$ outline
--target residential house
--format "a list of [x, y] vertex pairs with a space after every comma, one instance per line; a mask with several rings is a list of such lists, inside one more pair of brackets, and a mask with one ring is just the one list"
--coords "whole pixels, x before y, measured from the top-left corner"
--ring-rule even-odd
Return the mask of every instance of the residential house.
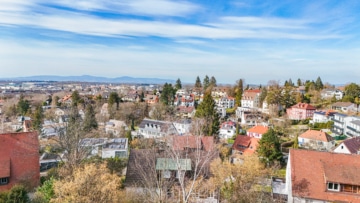
[[314, 123], [327, 123], [328, 121], [332, 121], [334, 117], [335, 112], [331, 110], [326, 110], [328, 111], [316, 111], [314, 112], [312, 120], [309, 122]]
[[80, 141], [80, 145], [84, 148], [88, 149], [89, 156], [99, 156], [103, 158], [119, 157], [120, 158], [127, 158], [128, 154], [128, 139], [126, 138], [116, 138], [112, 139], [108, 138], [85, 138]]
[[124, 134], [128, 129], [128, 128], [125, 122], [123, 121], [112, 119], [110, 119], [105, 125], [105, 130], [106, 134], [111, 134], [115, 136], [119, 136], [122, 132]]
[[195, 113], [196, 111], [194, 106], [188, 106], [190, 107], [182, 106], [178, 106], [177, 108], [176, 106], [175, 112], [177, 117], [182, 118], [191, 118], [195, 116]]
[[353, 154], [360, 154], [360, 137], [354, 137], [345, 140], [336, 147], [333, 151], [335, 153]]
[[299, 103], [291, 107], [286, 110], [288, 117], [291, 120], [303, 120], [307, 119], [312, 118], [316, 108], [309, 104], [305, 103]]
[[256, 125], [258, 126], [255, 126], [247, 130], [247, 136], [261, 139], [263, 134], [264, 134], [270, 129], [266, 126], [260, 125]]
[[347, 116], [347, 115], [339, 113], [335, 113], [333, 119], [331, 120], [335, 123], [334, 124], [332, 128], [331, 131], [337, 135], [342, 135], [344, 134], [345, 124], [345, 119]]
[[268, 119], [268, 116], [265, 115], [261, 113], [261, 112], [254, 108], [244, 107], [237, 107], [236, 112], [236, 117], [240, 122], [242, 125], [253, 126], [258, 125], [264, 123], [266, 123]]
[[350, 102], [337, 102], [331, 105], [331, 109], [334, 110], [341, 112], [347, 113], [352, 111], [356, 111], [356, 107], [355, 104], [354, 104]]
[[330, 99], [334, 97], [338, 100], [341, 100], [343, 98], [344, 94], [345, 93], [338, 89], [323, 89], [320, 94], [321, 94], [321, 98], [324, 99]]
[[334, 116], [333, 120], [334, 124], [331, 130], [334, 133], [337, 135], [345, 135], [349, 137], [360, 136], [360, 117], [356, 116], [348, 116], [344, 114], [336, 113]]
[[232, 146], [232, 155], [238, 154], [243, 155], [251, 155], [255, 153], [260, 139], [258, 138], [251, 137], [242, 135], [238, 135], [235, 140]]
[[227, 97], [227, 92], [229, 91], [230, 87], [216, 86], [218, 87], [213, 87], [211, 91], [211, 96], [215, 98], [218, 97]]
[[216, 111], [220, 117], [221, 118], [225, 118], [225, 117], [227, 113], [226, 112], [226, 108], [222, 107], [218, 107], [217, 105], [216, 110]]
[[155, 104], [159, 102], [159, 97], [158, 95], [148, 94], [147, 94], [144, 99], [145, 102], [150, 105], [153, 104]]
[[304, 148], [317, 150], [320, 151], [330, 151], [335, 145], [335, 139], [325, 132], [316, 130], [307, 130], [307, 131], [298, 136], [298, 140], [299, 146]]
[[177, 151], [181, 151], [192, 150], [192, 151], [196, 150], [200, 150], [204, 151], [209, 152], [214, 150], [216, 146], [214, 141], [214, 137], [212, 136], [196, 136], [191, 135], [187, 136], [172, 136], [168, 138], [170, 144], [171, 143], [173, 150]]
[[180, 119], [182, 120], [178, 120], [174, 122], [173, 123], [173, 124], [176, 129], [178, 134], [181, 135], [185, 135], [190, 133], [191, 125], [191, 120], [189, 119]]
[[149, 119], [145, 118], [139, 125], [138, 134], [140, 137], [149, 138], [159, 138], [170, 135], [178, 135], [178, 133], [173, 123], [166, 121], [162, 121]]
[[340, 202], [360, 202], [360, 174], [358, 170], [360, 167], [360, 159], [359, 155], [338, 154], [336, 153], [307, 150], [290, 149], [289, 158], [286, 171], [286, 185], [288, 196], [288, 203], [299, 203], [312, 202], [317, 203]]
[[220, 127], [219, 132], [219, 137], [222, 139], [228, 139], [233, 137], [236, 133], [236, 126], [237, 124], [235, 122], [231, 121], [225, 121], [227, 122], [223, 122]]
[[217, 104], [218, 107], [229, 109], [230, 108], [234, 108], [235, 104], [235, 98], [227, 96], [226, 97], [222, 97], [218, 99], [216, 104]]
[[260, 98], [261, 90], [259, 89], [252, 89], [250, 90], [245, 90], [243, 93], [243, 95], [241, 101], [241, 106], [244, 107], [255, 108], [259, 108], [260, 106]]
[[39, 157], [39, 145], [38, 134], [35, 132], [23, 132], [19, 133], [12, 133], [0, 134], [0, 141], [1, 145], [0, 150], [0, 191], [3, 191], [11, 189], [11, 187], [17, 184], [23, 184], [30, 189], [32, 189], [38, 186], [40, 182]]
[[175, 106], [190, 107], [194, 107], [195, 105], [195, 99], [193, 94], [184, 94], [182, 95], [176, 95], [175, 99], [174, 100], [174, 104]]

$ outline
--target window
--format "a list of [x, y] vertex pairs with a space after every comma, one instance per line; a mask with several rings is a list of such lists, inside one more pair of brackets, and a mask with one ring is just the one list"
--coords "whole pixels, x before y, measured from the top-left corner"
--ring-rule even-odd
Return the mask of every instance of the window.
[[339, 191], [340, 189], [339, 184], [337, 183], [333, 183], [329, 182], [327, 185], [327, 189], [333, 191]]
[[0, 185], [5, 185], [9, 183], [9, 178], [7, 177], [5, 178], [0, 178]]

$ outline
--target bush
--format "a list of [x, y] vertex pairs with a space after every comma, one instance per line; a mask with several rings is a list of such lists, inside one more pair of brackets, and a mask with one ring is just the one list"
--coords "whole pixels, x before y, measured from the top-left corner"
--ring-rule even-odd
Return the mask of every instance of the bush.
[[26, 203], [30, 202], [29, 198], [27, 194], [27, 192], [24, 186], [20, 185], [16, 185], [14, 186], [13, 186], [7, 196], [6, 203]]

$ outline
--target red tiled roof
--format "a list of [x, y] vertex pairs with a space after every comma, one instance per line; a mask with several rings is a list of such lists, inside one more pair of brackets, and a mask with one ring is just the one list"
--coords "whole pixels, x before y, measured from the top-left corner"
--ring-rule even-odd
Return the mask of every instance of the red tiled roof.
[[299, 103], [297, 104], [292, 106], [291, 108], [305, 109], [308, 110], [315, 110], [317, 109], [313, 106], [309, 104], [305, 103]]
[[[238, 135], [235, 140], [233, 146], [232, 144], [232, 149], [243, 152], [244, 155], [248, 155], [252, 154], [256, 151], [258, 144], [258, 143], [260, 139], [242, 135]], [[239, 147], [241, 146], [247, 147], [245, 148]]]
[[327, 182], [342, 183], [356, 185], [360, 185], [360, 175], [359, 171], [360, 167], [360, 156], [358, 155], [341, 154], [326, 152], [290, 149], [290, 153], [291, 175], [292, 192], [293, 196], [298, 197], [336, 202], [360, 202], [360, 196], [354, 193], [350, 193], [333, 191], [328, 191], [326, 185]]
[[10, 177], [10, 159], [5, 157], [0, 157], [0, 178]]
[[334, 140], [330, 135], [322, 131], [312, 130], [307, 130], [307, 131], [300, 135], [299, 136], [300, 138], [304, 138], [308, 139], [321, 141], [325, 142], [329, 142], [333, 140]]
[[249, 90], [245, 90], [244, 93], [261, 93], [261, 90], [259, 89], [253, 89]]
[[268, 127], [260, 125], [256, 126], [255, 126], [247, 130], [247, 132], [252, 133], [264, 134], [265, 133], [268, 131]]

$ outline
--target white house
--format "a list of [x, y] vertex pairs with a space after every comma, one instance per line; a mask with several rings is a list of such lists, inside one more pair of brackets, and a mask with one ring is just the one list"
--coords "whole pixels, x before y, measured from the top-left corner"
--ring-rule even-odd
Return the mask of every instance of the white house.
[[356, 111], [356, 108], [354, 104], [350, 102], [337, 102], [331, 105], [331, 109], [338, 111], [347, 113], [352, 111]]
[[172, 122], [155, 120], [145, 118], [140, 124], [139, 127], [138, 131], [138, 135], [145, 138], [160, 138], [169, 135], [179, 135], [173, 123]]
[[119, 157], [120, 158], [127, 158], [128, 154], [128, 139], [126, 138], [117, 138], [113, 139], [105, 138], [85, 138], [80, 141], [80, 145], [83, 147], [88, 149], [89, 155], [89, 156], [93, 156], [97, 155], [102, 157], [103, 158]]
[[221, 98], [217, 100], [217, 105], [218, 107], [227, 108], [233, 108], [235, 105], [235, 99], [233, 97], [229, 97], [228, 96], [224, 97], [221, 97]]
[[236, 133], [236, 123], [231, 121], [227, 121], [222, 123], [220, 128], [219, 131], [219, 137], [223, 139], [225, 139], [232, 138]]
[[343, 98], [344, 94], [343, 92], [337, 89], [325, 89], [323, 90], [322, 90], [320, 94], [321, 94], [321, 98], [324, 99], [329, 99], [334, 97], [334, 95], [337, 100], [341, 100]]
[[173, 122], [173, 124], [176, 129], [178, 133], [178, 134], [183, 135], [188, 134], [190, 132], [191, 126], [191, 120], [189, 119], [183, 119], [181, 120], [180, 120]]
[[336, 148], [332, 151], [336, 153], [353, 154], [360, 154], [360, 137], [352, 137], [354, 138], [347, 139], [345, 140], [336, 147]]
[[255, 108], [259, 108], [260, 106], [260, 98], [261, 90], [259, 89], [256, 89], [252, 90], [245, 90], [242, 97], [241, 102], [241, 106], [244, 107]]
[[327, 123], [327, 122], [332, 120], [334, 117], [334, 115], [336, 112], [329, 110], [327, 111], [316, 111], [314, 112], [312, 120], [309, 122], [314, 123]]
[[330, 151], [335, 145], [335, 140], [328, 134], [326, 132], [314, 130], [309, 130], [298, 136], [298, 142], [300, 147], [311, 149], [322, 151]]

